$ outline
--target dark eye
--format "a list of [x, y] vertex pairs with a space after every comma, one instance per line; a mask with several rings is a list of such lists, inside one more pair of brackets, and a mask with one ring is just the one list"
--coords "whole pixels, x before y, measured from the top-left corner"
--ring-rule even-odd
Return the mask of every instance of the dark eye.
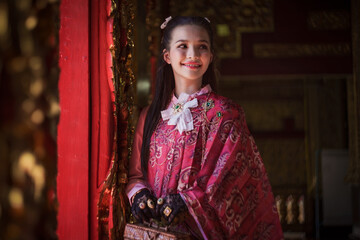
[[179, 48], [183, 48], [181, 49], [187, 48], [187, 45], [186, 44], [182, 44], [177, 47]]
[[200, 49], [204, 49], [207, 50], [208, 48], [208, 46], [206, 45], [200, 45]]

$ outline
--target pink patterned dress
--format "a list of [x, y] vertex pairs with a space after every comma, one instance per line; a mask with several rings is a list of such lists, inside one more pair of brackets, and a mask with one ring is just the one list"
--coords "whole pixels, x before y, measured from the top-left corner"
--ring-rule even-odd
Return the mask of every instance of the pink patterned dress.
[[[141, 173], [140, 154], [144, 122], [146, 115], [146, 110], [141, 113], [134, 141], [132, 160], [130, 164], [129, 181], [127, 192], [129, 198], [138, 190], [145, 187], [151, 189], [156, 197], [163, 197], [169, 194], [179, 193], [185, 202], [190, 216], [186, 223], [188, 230], [198, 238], [209, 239], [283, 239], [282, 231], [270, 184], [259, 152], [246, 124], [244, 111], [241, 107], [230, 100], [211, 91], [211, 87], [207, 86], [188, 98], [187, 102], [197, 99], [197, 106], [187, 109], [191, 111], [192, 123], [192, 130], [180, 131], [178, 125], [168, 125], [169, 120], [161, 119], [151, 138], [148, 171], [148, 177], [149, 181], [145, 182]], [[168, 109], [176, 109], [177, 99], [174, 95]]]

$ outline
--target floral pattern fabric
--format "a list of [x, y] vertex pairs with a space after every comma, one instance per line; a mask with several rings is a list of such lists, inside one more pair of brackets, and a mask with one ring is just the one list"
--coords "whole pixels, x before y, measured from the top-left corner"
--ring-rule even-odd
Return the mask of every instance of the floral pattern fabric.
[[244, 112], [242, 108], [228, 99], [209, 91], [202, 91], [202, 94], [196, 94], [189, 97], [188, 102], [195, 98], [199, 101], [197, 106], [190, 109], [193, 120], [193, 130], [180, 133], [176, 128], [176, 125], [167, 125], [168, 120], [161, 119], [151, 138], [148, 171], [148, 180], [147, 184], [158, 198], [171, 194], [180, 193], [186, 204], [189, 212], [195, 221], [197, 226], [192, 226], [202, 233], [204, 239], [283, 239], [282, 232], [271, 188], [262, 159], [246, 124]]

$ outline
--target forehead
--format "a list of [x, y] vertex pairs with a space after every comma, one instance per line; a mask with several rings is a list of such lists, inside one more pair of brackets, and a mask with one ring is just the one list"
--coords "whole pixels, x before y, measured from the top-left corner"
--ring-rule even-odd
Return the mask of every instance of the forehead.
[[173, 29], [172, 34], [171, 43], [174, 43], [180, 40], [191, 41], [204, 41], [204, 40], [210, 43], [209, 36], [207, 32], [203, 27], [195, 25], [182, 25], [184, 26], [179, 26]]

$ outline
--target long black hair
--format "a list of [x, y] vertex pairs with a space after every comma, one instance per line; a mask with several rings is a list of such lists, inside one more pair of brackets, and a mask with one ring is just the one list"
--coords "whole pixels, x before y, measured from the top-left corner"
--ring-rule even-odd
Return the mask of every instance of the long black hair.
[[163, 32], [163, 36], [161, 41], [160, 54], [156, 76], [155, 94], [152, 102], [150, 106], [145, 120], [141, 153], [141, 167], [144, 178], [147, 179], [147, 175], [150, 143], [152, 135], [160, 119], [161, 114], [160, 112], [166, 108], [170, 101], [175, 87], [175, 81], [173, 71], [171, 65], [166, 63], [163, 56], [165, 50], [170, 51], [170, 44], [173, 30], [178, 26], [191, 25], [196, 25], [201, 27], [207, 31], [210, 41], [210, 47], [213, 58], [202, 78], [202, 86], [209, 84], [214, 91], [216, 88], [216, 78], [214, 62], [215, 56], [213, 41], [213, 32], [210, 23], [206, 18], [200, 17], [189, 17], [179, 16], [171, 19], [167, 24]]

